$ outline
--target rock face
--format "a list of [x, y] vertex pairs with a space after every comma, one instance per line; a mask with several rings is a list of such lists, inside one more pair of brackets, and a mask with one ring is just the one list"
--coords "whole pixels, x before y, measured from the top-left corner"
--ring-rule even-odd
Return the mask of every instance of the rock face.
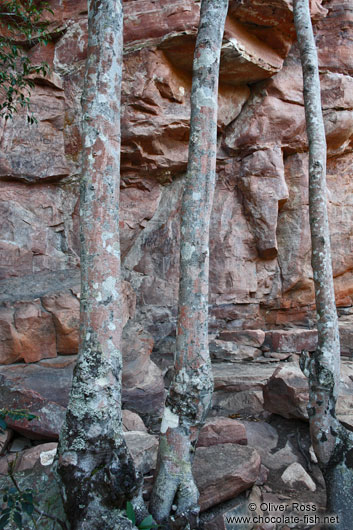
[[[306, 419], [307, 383], [294, 362], [281, 369], [279, 360], [316, 347], [313, 277], [310, 262], [310, 235], [308, 217], [308, 153], [302, 93], [302, 78], [293, 22], [291, 0], [230, 0], [221, 57], [218, 122], [217, 183], [210, 227], [210, 326], [215, 388], [210, 419], [200, 436], [196, 457], [202, 509], [229, 499], [254, 483], [260, 471], [259, 456], [249, 447], [262, 444], [260, 428], [248, 427], [248, 433], [232, 418], [264, 415], [264, 408], [287, 417]], [[36, 76], [31, 105], [39, 124], [28, 126], [22, 109], [11, 122], [0, 122], [0, 354], [1, 374], [0, 407], [27, 408], [39, 417], [35, 421], [10, 424], [15, 431], [34, 439], [57, 440], [67, 402], [78, 345], [80, 285], [79, 260], [79, 207], [81, 98], [87, 46], [87, 4], [85, 0], [48, 1], [53, 10], [52, 22], [60, 31], [47, 47], [27, 46], [26, 51], [33, 61], [47, 61], [53, 71], [47, 79]], [[146, 419], [159, 418], [164, 400], [163, 370], [167, 370], [172, 359], [178, 296], [180, 206], [188, 155], [192, 58], [201, 4], [192, 0], [124, 0], [124, 70], [122, 90], [121, 205], [120, 230], [123, 273], [124, 368], [123, 381], [124, 426], [128, 432], [140, 431], [136, 457], [143, 471], [153, 467], [155, 448], [135, 413]], [[340, 311], [342, 355], [352, 356], [353, 242], [353, 80], [352, 8], [349, 0], [310, 1], [320, 63], [322, 100], [328, 148], [327, 181], [336, 301]], [[263, 433], [269, 451], [260, 453], [266, 466], [276, 470], [277, 460], [293, 464], [292, 448], [289, 443], [277, 451], [273, 431]], [[353, 426], [351, 399], [353, 374], [348, 364], [343, 366], [339, 414], [341, 421]]]

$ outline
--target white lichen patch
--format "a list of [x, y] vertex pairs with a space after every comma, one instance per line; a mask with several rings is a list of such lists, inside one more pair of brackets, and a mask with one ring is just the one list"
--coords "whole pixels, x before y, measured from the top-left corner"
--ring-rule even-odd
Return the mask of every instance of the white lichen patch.
[[183, 250], [184, 254], [186, 260], [190, 260], [190, 259], [195, 251], [195, 247], [194, 246], [189, 244], [190, 243], [185, 243]]
[[40, 453], [40, 462], [42, 466], [47, 466], [52, 464], [56, 455], [57, 450], [55, 447], [54, 449]]
[[163, 434], [167, 432], [168, 428], [176, 428], [179, 424], [179, 417], [177, 414], [173, 413], [169, 407], [165, 407], [161, 425], [161, 433]]

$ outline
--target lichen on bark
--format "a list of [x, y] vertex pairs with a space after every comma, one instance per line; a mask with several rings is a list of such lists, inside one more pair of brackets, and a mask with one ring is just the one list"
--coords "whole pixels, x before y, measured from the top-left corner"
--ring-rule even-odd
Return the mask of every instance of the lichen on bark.
[[123, 40], [123, 12], [121, 0], [88, 0], [88, 49], [82, 105], [83, 116], [82, 127], [83, 152], [80, 203], [81, 271], [80, 332], [79, 356], [75, 370], [65, 424], [60, 437], [57, 468], [61, 480], [65, 510], [72, 529], [131, 529], [133, 524], [123, 515], [127, 500], [141, 506], [141, 478], [136, 471], [123, 436], [121, 405], [121, 381], [122, 363], [121, 344], [123, 303], [121, 285], [119, 233], [120, 143], [120, 98]]
[[337, 514], [339, 521], [335, 529], [344, 530], [350, 527], [353, 516], [353, 510], [351, 501], [353, 494], [353, 476], [350, 456], [353, 451], [353, 434], [343, 427], [336, 417], [336, 404], [338, 395], [340, 378], [340, 348], [339, 333], [333, 281], [326, 189], [326, 139], [321, 104], [318, 58], [310, 16], [309, 0], [293, 0], [294, 18], [303, 72], [303, 86], [306, 123], [309, 146], [309, 212], [312, 248], [312, 262], [317, 316], [318, 346], [312, 357], [303, 352], [300, 364], [304, 373], [309, 379], [309, 403], [308, 410], [312, 442], [326, 485], [328, 513]]
[[198, 514], [198, 491], [192, 475], [192, 463], [199, 430], [203, 424], [210, 406], [213, 388], [213, 380], [208, 345], [208, 286], [209, 264], [209, 225], [215, 185], [217, 138], [217, 102], [220, 53], [229, 0], [202, 0], [199, 26], [194, 56], [191, 101], [191, 115], [188, 165], [181, 211], [180, 271], [178, 317], [174, 377], [168, 393], [161, 431], [156, 478], [149, 510], [157, 521], [183, 527], [195, 526]]

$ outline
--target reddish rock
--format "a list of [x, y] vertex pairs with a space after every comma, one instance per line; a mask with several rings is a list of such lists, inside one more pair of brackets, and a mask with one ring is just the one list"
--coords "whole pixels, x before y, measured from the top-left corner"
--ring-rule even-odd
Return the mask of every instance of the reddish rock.
[[[217, 333], [222, 329], [232, 330], [313, 325], [313, 297], [307, 191], [307, 145], [303, 107], [301, 69], [294, 38], [292, 2], [285, 0], [269, 2], [246, 0], [240, 2], [231, 0], [222, 53], [218, 124], [219, 139], [218, 180], [212, 216], [210, 244], [210, 328]], [[125, 6], [125, 49], [122, 118], [122, 141], [121, 246], [126, 275], [136, 294], [136, 318], [159, 340], [171, 333], [174, 325], [178, 287], [179, 233], [179, 201], [184, 183], [181, 177], [186, 171], [190, 112], [191, 63], [201, 4], [190, 0], [137, 1], [127, 0]], [[50, 16], [53, 27], [63, 29], [47, 47], [33, 46], [29, 52], [33, 60], [46, 60], [53, 68], [48, 78], [34, 77], [33, 108], [39, 124], [28, 128], [21, 112], [12, 122], [0, 127], [0, 279], [63, 271], [77, 267], [79, 248], [77, 181], [80, 170], [80, 100], [82, 92], [87, 42], [87, 4], [82, 0], [50, 1], [55, 14]], [[310, 4], [317, 37], [321, 67], [322, 97], [328, 145], [328, 175], [330, 220], [337, 305], [350, 306], [353, 301], [353, 277], [351, 181], [352, 167], [352, 50], [350, 35], [350, 7], [348, 0], [312, 0]], [[53, 313], [60, 350], [77, 351], [77, 335], [70, 323], [70, 308], [57, 307]], [[7, 359], [14, 360], [13, 347], [16, 337], [6, 318], [2, 326]], [[131, 290], [132, 297], [123, 311], [126, 318], [134, 313], [134, 297]], [[66, 290], [43, 289], [39, 297], [55, 295]]]
[[201, 429], [196, 447], [208, 447], [212, 445], [217, 445], [227, 443], [247, 445], [247, 439], [245, 427], [239, 422], [229, 418], [220, 417], [207, 420], [205, 426]]
[[193, 472], [200, 494], [199, 502], [201, 511], [203, 511], [222, 502], [237, 496], [238, 494], [252, 486], [258, 477], [260, 469], [260, 457], [255, 450], [246, 446], [231, 444], [221, 444], [221, 445], [206, 447], [199, 447], [196, 451], [193, 466]]
[[220, 332], [218, 338], [224, 341], [230, 341], [241, 344], [254, 347], [259, 348], [263, 345], [265, 338], [265, 332], [262, 330], [236, 330], [232, 331], [230, 330]]
[[77, 228], [71, 215], [77, 202], [75, 190], [65, 190], [50, 184], [46, 184], [39, 186], [26, 186], [17, 182], [0, 182], [0, 280], [13, 277], [27, 275], [43, 271], [50, 271], [74, 267], [78, 264], [78, 256], [77, 237], [73, 234]]
[[64, 95], [62, 90], [54, 90], [50, 87], [44, 85], [36, 87], [31, 96], [31, 109], [38, 118], [38, 125], [30, 127], [27, 123], [27, 111], [23, 110], [14, 116], [12, 127], [5, 125], [1, 135], [0, 144], [2, 155], [0, 159], [0, 178], [14, 178], [30, 182], [59, 179], [69, 174], [69, 168], [65, 157], [63, 129], [64, 125]]
[[278, 207], [284, 204], [288, 197], [288, 191], [284, 176], [284, 168], [282, 152], [278, 146], [270, 149], [264, 149], [260, 151], [256, 151], [243, 159], [241, 165], [241, 177], [239, 186], [244, 198], [244, 203], [245, 209], [251, 218], [253, 231], [255, 236], [256, 244], [260, 257], [266, 259], [270, 259], [277, 256], [278, 248], [276, 235], [278, 211]]
[[58, 443], [52, 442], [50, 443], [42, 444], [25, 450], [17, 454], [12, 454], [5, 456], [0, 459], [0, 474], [7, 474], [8, 466], [10, 463], [15, 462], [13, 470], [16, 474], [24, 471], [33, 469], [36, 466], [49, 466], [53, 463], [57, 449]]
[[[297, 364], [288, 364], [285, 366], [277, 368], [263, 389], [264, 401], [264, 408], [270, 412], [281, 415], [286, 418], [296, 418], [304, 420], [308, 420], [307, 406], [309, 398], [308, 382]], [[352, 368], [349, 363], [342, 362], [341, 379], [336, 411], [338, 419], [350, 428], [353, 424], [353, 402], [352, 397], [353, 387], [352, 383], [353, 379], [353, 373]]]
[[72, 377], [76, 356], [67, 363], [62, 367], [58, 367], [50, 363], [50, 365], [46, 364], [36, 363], [28, 365], [22, 363], [18, 363], [13, 365], [1, 367], [0, 373], [4, 375], [14, 388], [31, 390], [40, 395], [43, 399], [55, 402], [61, 406], [66, 407], [68, 403], [69, 394], [71, 387]]
[[58, 353], [65, 354], [74, 354], [78, 352], [79, 329], [79, 299], [71, 292], [66, 292], [45, 296], [42, 299], [43, 306], [51, 315], [52, 313], [56, 334], [56, 348]]
[[13, 430], [6, 428], [6, 430], [2, 431], [1, 429], [0, 434], [0, 456], [4, 455], [6, 451], [8, 446], [12, 439], [14, 434]]
[[138, 414], [135, 413], [126, 409], [125, 408], [122, 412], [122, 416], [123, 424], [124, 431], [136, 431], [147, 432], [147, 429], [143, 421]]
[[352, 40], [353, 30], [350, 23], [351, 17], [351, 5], [350, 0], [331, 0], [325, 3], [325, 6], [328, 10], [328, 15], [317, 24], [317, 33], [316, 42], [318, 49], [319, 63], [320, 69], [352, 75], [353, 70], [352, 47]]
[[300, 353], [303, 349], [310, 352], [316, 350], [317, 344], [317, 330], [299, 329], [290, 329], [288, 330], [276, 330], [266, 331], [265, 345], [273, 352], [294, 353]]
[[196, 32], [198, 25], [200, 6], [191, 0], [165, 0], [161, 3], [156, 4], [153, 0], [145, 0], [139, 3], [138, 10], [134, 1], [128, 0], [124, 6], [124, 42], [130, 42], [161, 37], [172, 32], [182, 32], [188, 30], [192, 30]]
[[34, 362], [44, 358], [56, 357], [56, 351], [55, 330], [51, 315], [46, 312], [42, 307], [39, 300], [35, 300], [31, 302], [16, 302], [14, 307], [6, 306], [0, 309], [0, 327], [2, 331], [2, 337], [0, 343], [0, 364], [9, 364], [23, 359], [26, 362]]
[[264, 397], [264, 405], [265, 409], [273, 413], [278, 414], [286, 418], [291, 418], [308, 419], [307, 408], [309, 395], [308, 390], [308, 383], [306, 378], [302, 373], [298, 365], [290, 365], [292, 366], [281, 367], [277, 368], [268, 382], [264, 387], [263, 393]]
[[231, 362], [248, 361], [253, 360], [260, 356], [262, 352], [260, 349], [238, 343], [233, 342], [229, 342], [221, 340], [211, 340], [209, 343], [209, 348], [211, 359], [215, 362], [221, 362], [226, 361]]
[[13, 409], [23, 409], [37, 416], [37, 418], [31, 421], [27, 420], [13, 420], [7, 417], [6, 422], [11, 429], [31, 439], [38, 440], [58, 440], [59, 433], [65, 417], [65, 408], [52, 401], [43, 398], [41, 395], [34, 391], [22, 388], [11, 382], [11, 380], [1, 375], [0, 378], [0, 408]]
[[152, 435], [146, 432], [136, 431], [124, 432], [124, 437], [129, 450], [134, 461], [136, 467], [140, 473], [144, 474], [148, 473], [156, 468], [157, 455], [158, 449], [158, 436]]

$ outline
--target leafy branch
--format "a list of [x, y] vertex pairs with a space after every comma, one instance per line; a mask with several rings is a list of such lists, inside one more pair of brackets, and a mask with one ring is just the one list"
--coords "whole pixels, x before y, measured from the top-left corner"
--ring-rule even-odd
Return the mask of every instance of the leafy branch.
[[33, 514], [36, 513], [40, 516], [47, 518], [60, 526], [64, 530], [68, 530], [66, 523], [57, 517], [51, 515], [37, 508], [33, 496], [33, 489], [27, 488], [22, 492], [14, 475], [14, 471], [16, 460], [8, 464], [8, 474], [13, 485], [12, 487], [7, 487], [4, 492], [3, 497], [3, 505], [0, 512], [0, 530], [3, 530], [8, 524], [15, 525], [19, 530], [23, 528], [24, 517], [28, 516], [31, 519], [34, 529], [39, 530], [39, 528]]
[[33, 0], [2, 0], [0, 8], [0, 116], [7, 120], [12, 117], [19, 107], [26, 108], [28, 113], [27, 118], [28, 123], [36, 123], [36, 119], [30, 111], [30, 99], [31, 91], [34, 87], [34, 82], [30, 79], [30, 75], [38, 75], [47, 76], [49, 72], [49, 65], [44, 62], [38, 65], [33, 65], [23, 49], [24, 45], [31, 47], [35, 44], [47, 45], [50, 37], [48, 31], [49, 21], [43, 21], [43, 13], [48, 12], [53, 13], [46, 2], [40, 2]]
[[7, 427], [6, 418], [8, 418], [14, 421], [22, 420], [26, 420], [31, 421], [37, 418], [37, 416], [31, 413], [24, 409], [0, 409], [0, 432], [5, 431]]

